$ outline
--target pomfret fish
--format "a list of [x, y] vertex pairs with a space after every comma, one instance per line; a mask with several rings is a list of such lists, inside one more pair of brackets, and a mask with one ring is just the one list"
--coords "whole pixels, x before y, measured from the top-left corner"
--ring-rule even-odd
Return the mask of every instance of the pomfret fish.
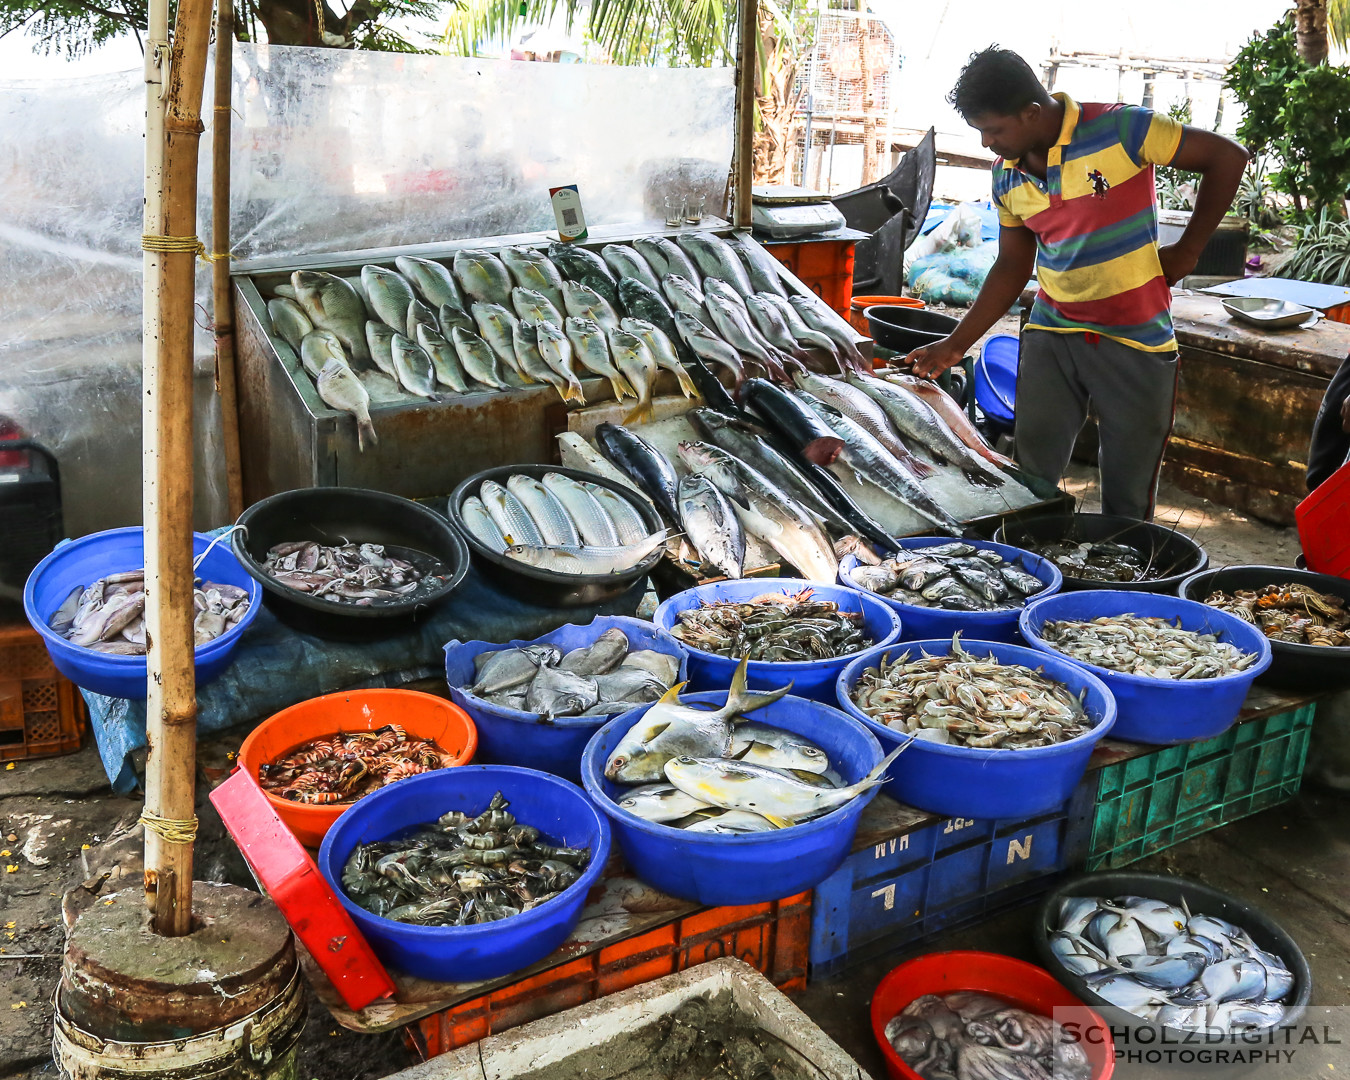
[[1219, 1003], [1230, 1001], [1255, 1001], [1263, 997], [1266, 991], [1266, 970], [1259, 962], [1248, 959], [1231, 959], [1208, 965], [1200, 976], [1200, 982], [1212, 1002]]
[[534, 567], [558, 573], [585, 575], [600, 575], [618, 573], [631, 569], [643, 561], [665, 542], [666, 532], [662, 530], [635, 544], [617, 547], [513, 545], [506, 550], [506, 555]]
[[439, 400], [435, 391], [435, 375], [430, 357], [417, 344], [397, 332], [392, 339], [391, 352], [396, 376], [401, 386], [410, 393], [433, 400]]
[[724, 280], [744, 297], [755, 291], [740, 259], [726, 242], [708, 231], [691, 232], [681, 232], [676, 239], [676, 243], [691, 256], [704, 276]]
[[283, 297], [279, 297], [268, 301], [267, 308], [274, 332], [289, 344], [298, 354], [304, 337], [312, 331], [314, 327], [308, 316], [296, 301]]
[[780, 828], [827, 813], [882, 783], [886, 768], [910, 745], [907, 741], [893, 751], [860, 781], [840, 788], [824, 788], [807, 783], [777, 769], [722, 758], [677, 756], [667, 762], [664, 769], [667, 780], [687, 794], [724, 809], [748, 811], [759, 814]]
[[510, 304], [511, 275], [502, 261], [490, 252], [477, 249], [462, 249], [455, 253], [452, 264], [454, 277], [467, 297], [475, 301], [504, 305]]
[[745, 238], [739, 237], [729, 243], [744, 265], [756, 294], [771, 293], [786, 298], [787, 294], [781, 280], [781, 272], [782, 264], [760, 246]]
[[640, 425], [653, 420], [653, 407], [652, 400], [658, 368], [652, 354], [641, 338], [636, 335], [620, 329], [611, 329], [607, 335], [612, 357], [619, 371], [636, 392], [639, 402], [638, 406], [625, 417], [624, 423]]
[[571, 344], [575, 360], [592, 373], [607, 378], [610, 382], [617, 400], [627, 397], [638, 397], [627, 379], [615, 366], [611, 358], [608, 340], [603, 326], [591, 318], [573, 315], [565, 320], [564, 328], [567, 338]]
[[593, 497], [612, 523], [620, 545], [630, 544], [642, 539], [648, 535], [647, 525], [628, 499], [609, 488], [584, 481], [577, 481]]
[[665, 686], [673, 685], [678, 675], [679, 661], [671, 655], [653, 650], [636, 650], [629, 653], [619, 665], [624, 668], [635, 667], [652, 673]]
[[411, 340], [416, 341], [418, 326], [424, 326], [439, 333], [439, 324], [435, 311], [419, 300], [413, 300], [407, 309], [406, 322], [406, 336]]
[[676, 376], [681, 392], [688, 398], [696, 397], [698, 392], [691, 378], [678, 357], [673, 344], [664, 332], [654, 324], [642, 319], [626, 317], [620, 320], [620, 328], [641, 338], [647, 346], [659, 368], [672, 372]]
[[545, 544], [552, 545], [577, 545], [580, 541], [576, 526], [560, 502], [538, 479], [521, 474], [514, 474], [507, 480], [507, 490], [521, 502], [538, 528]]
[[629, 645], [628, 638], [621, 629], [615, 627], [605, 631], [592, 645], [573, 650], [564, 655], [558, 666], [564, 670], [591, 677], [606, 674], [617, 668], [628, 652]]
[[633, 788], [618, 800], [618, 805], [623, 809], [647, 821], [659, 824], [673, 822], [706, 808], [707, 804], [691, 797], [669, 783], [652, 783]]
[[480, 488], [480, 496], [490, 515], [507, 541], [508, 546], [520, 544], [541, 545], [545, 542], [532, 517], [516, 497], [504, 487], [494, 481], [485, 481]]
[[335, 360], [348, 365], [347, 356], [337, 336], [330, 330], [315, 329], [306, 334], [300, 345], [299, 353], [302, 364], [311, 377], [316, 379], [329, 361]]
[[[617, 281], [614, 274], [601, 258], [588, 249], [560, 243], [552, 243], [547, 253], [566, 277], [589, 288], [602, 297], [612, 306], [618, 303]], [[564, 288], [564, 303], [566, 299], [566, 292]]]
[[406, 328], [409, 306], [415, 298], [412, 288], [401, 274], [373, 264], [362, 266], [360, 277], [366, 297], [380, 320], [393, 329], [403, 333]]
[[398, 332], [381, 322], [371, 320], [366, 322], [364, 330], [369, 356], [376, 367], [387, 375], [397, 379], [392, 356], [392, 348], [394, 336]]
[[512, 329], [512, 340], [513, 350], [523, 374], [537, 382], [552, 385], [559, 393], [563, 401], [570, 401], [571, 391], [566, 380], [555, 372], [544, 360], [539, 347], [538, 324], [521, 318]]
[[1138, 924], [1111, 912], [1102, 911], [1089, 922], [1085, 936], [1100, 947], [1108, 957], [1114, 959], [1124, 955], [1142, 954], [1147, 952], [1146, 944]]
[[620, 546], [618, 535], [612, 520], [587, 489], [570, 477], [560, 473], [547, 473], [543, 478], [543, 484], [562, 504], [575, 524], [584, 543], [599, 548], [612, 548]]
[[512, 304], [518, 317], [533, 323], [549, 322], [556, 326], [562, 327], [564, 317], [557, 307], [542, 292], [517, 286], [511, 293]]
[[329, 407], [353, 414], [357, 423], [359, 449], [363, 452], [367, 445], [376, 445], [378, 440], [369, 416], [369, 395], [347, 364], [338, 360], [329, 360], [316, 378], [316, 388], [320, 397]]
[[565, 384], [564, 400], [570, 400], [582, 405], [586, 403], [583, 389], [574, 369], [575, 354], [571, 341], [561, 328], [550, 323], [538, 323], [536, 327], [537, 342], [540, 354], [544, 362]]
[[662, 291], [674, 310], [681, 311], [707, 325], [711, 325], [711, 318], [706, 309], [704, 292], [680, 275], [668, 274], [661, 280]]
[[451, 334], [451, 342], [466, 374], [476, 382], [493, 389], [506, 390], [497, 355], [483, 339], [471, 331], [455, 325]]
[[1049, 937], [1049, 943], [1051, 950], [1064, 966], [1073, 973], [1085, 976], [1110, 971], [1110, 965], [1106, 957], [1093, 945], [1077, 935], [1060, 931], [1052, 933]]
[[295, 298], [314, 327], [329, 330], [336, 334], [356, 363], [370, 362], [370, 357], [365, 338], [365, 305], [360, 295], [349, 282], [332, 274], [310, 271], [296, 271], [290, 276]]
[[563, 279], [557, 268], [544, 252], [538, 249], [525, 247], [508, 247], [502, 251], [500, 257], [508, 269], [515, 284], [520, 287], [531, 289], [544, 295], [560, 311], [563, 305], [562, 292]]
[[586, 677], [554, 667], [541, 667], [533, 681], [526, 697], [526, 709], [545, 717], [576, 714], [585, 711], [598, 703], [598, 694], [594, 681]]
[[508, 649], [482, 653], [475, 658], [476, 678], [469, 691], [475, 695], [498, 694], [526, 684], [534, 678], [541, 667], [554, 665], [561, 659], [562, 651], [556, 646], [549, 644], [536, 644], [514, 649]]
[[760, 815], [749, 811], [730, 810], [689, 825], [684, 831], [692, 833], [706, 833], [724, 835], [739, 835], [776, 830], [779, 826]]
[[635, 723], [619, 742], [606, 762], [604, 773], [606, 778], [628, 784], [663, 781], [665, 765], [673, 758], [684, 754], [704, 756], [723, 755], [729, 750], [733, 723], [736, 717], [766, 706], [790, 692], [791, 685], [764, 693], [748, 691], [746, 684], [748, 661], [742, 659], [733, 676], [726, 701], [721, 708], [710, 710], [688, 706], [681, 702], [679, 692], [684, 684], [675, 685]]
[[695, 263], [686, 252], [667, 237], [645, 237], [634, 240], [634, 246], [648, 262], [658, 278], [663, 278], [667, 274], [677, 274], [697, 285], [702, 280], [702, 275]]
[[675, 325], [684, 343], [700, 358], [727, 368], [735, 377], [738, 388], [745, 378], [744, 366], [739, 352], [728, 343], [697, 319], [679, 310], [673, 317]]
[[754, 722], [737, 725], [732, 736], [731, 757], [738, 760], [780, 769], [795, 770], [816, 774], [824, 773], [830, 766], [828, 755], [817, 746], [791, 732]]
[[488, 513], [479, 496], [471, 495], [464, 499], [460, 509], [460, 515], [466, 526], [473, 535], [492, 551], [502, 554], [508, 546], [499, 528]]
[[654, 702], [660, 699], [668, 688], [652, 674], [637, 668], [628, 668], [593, 676], [601, 701], [616, 702]]
[[394, 259], [397, 269], [412, 285], [432, 310], [437, 310], [444, 304], [450, 304], [458, 308], [464, 308], [464, 299], [450, 269], [440, 262], [409, 256], [399, 256]]
[[1088, 925], [1101, 909], [1101, 903], [1097, 898], [1074, 896], [1063, 898], [1060, 902], [1058, 913], [1059, 928], [1068, 934], [1081, 936], [1086, 930]]
[[417, 330], [417, 343], [427, 355], [431, 362], [436, 382], [459, 394], [468, 392], [468, 382], [457, 352], [439, 332], [425, 325], [418, 325]]
[[614, 273], [617, 279], [628, 277], [640, 280], [650, 288], [659, 289], [658, 279], [644, 256], [634, 248], [626, 245], [610, 244], [601, 249], [601, 256]]
[[486, 340], [503, 365], [505, 370], [510, 370], [524, 378], [514, 351], [513, 342], [513, 333], [517, 318], [512, 312], [500, 304], [487, 302], [475, 302], [469, 311], [476, 323], [481, 337]]
[[618, 327], [618, 316], [613, 305], [593, 289], [582, 283], [566, 281], [563, 287], [564, 304], [567, 315], [592, 320], [600, 324], [607, 332]]
[[702, 558], [716, 566], [726, 578], [739, 579], [744, 571], [745, 540], [739, 519], [730, 503], [708, 477], [692, 473], [679, 480], [678, 501], [684, 531]]

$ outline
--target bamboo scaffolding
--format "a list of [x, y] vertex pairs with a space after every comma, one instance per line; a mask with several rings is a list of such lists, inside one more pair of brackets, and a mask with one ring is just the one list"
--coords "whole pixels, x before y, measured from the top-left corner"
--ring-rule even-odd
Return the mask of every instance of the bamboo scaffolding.
[[147, 50], [147, 150], [145, 231], [148, 245], [161, 247], [146, 259], [144, 367], [144, 497], [148, 665], [147, 738], [145, 890], [157, 933], [177, 937], [191, 931], [196, 719], [193, 624], [192, 518], [193, 500], [193, 349], [198, 142], [203, 127], [200, 116], [211, 21], [211, 0], [179, 1], [171, 49], [167, 43], [167, 0], [151, 0], [150, 46]]
[[736, 84], [733, 221], [738, 228], [750, 228], [752, 221], [752, 198], [753, 148], [755, 108], [755, 86], [757, 70], [756, 51], [759, 33], [757, 0], [738, 0], [738, 21], [739, 33], [737, 51]]
[[229, 514], [233, 522], [243, 511], [243, 502], [237, 395], [234, 311], [228, 254], [230, 247], [230, 157], [232, 110], [232, 51], [234, 32], [233, 0], [217, 0], [212, 135], [212, 244], [213, 312], [216, 386], [220, 407]]

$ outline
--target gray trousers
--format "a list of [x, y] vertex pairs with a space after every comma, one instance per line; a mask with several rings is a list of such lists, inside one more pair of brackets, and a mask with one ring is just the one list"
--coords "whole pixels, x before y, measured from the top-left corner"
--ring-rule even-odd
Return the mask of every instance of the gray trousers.
[[1018, 465], [1031, 474], [1058, 485], [1069, 463], [1074, 443], [1086, 420], [1090, 401], [1098, 416], [1100, 481], [1103, 513], [1152, 520], [1157, 483], [1164, 451], [1173, 426], [1178, 366], [1177, 353], [1147, 353], [1101, 336], [1030, 329], [1022, 333], [1016, 396], [1015, 455]]

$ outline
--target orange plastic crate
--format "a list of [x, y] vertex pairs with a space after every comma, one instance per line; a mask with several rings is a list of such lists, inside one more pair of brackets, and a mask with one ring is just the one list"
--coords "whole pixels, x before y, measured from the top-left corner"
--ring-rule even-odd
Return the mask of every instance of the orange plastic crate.
[[84, 703], [74, 685], [56, 671], [38, 634], [25, 624], [0, 627], [0, 761], [63, 755], [80, 749], [85, 726]]
[[833, 309], [843, 317], [848, 318], [851, 303], [854, 265], [854, 239], [842, 240], [823, 240], [793, 243], [769, 243], [764, 245], [767, 251], [790, 270], [795, 276], [819, 295]]
[[772, 903], [707, 909], [693, 914], [409, 1024], [404, 1035], [417, 1051], [429, 1059], [483, 1038], [593, 1000], [721, 957], [734, 956], [761, 971], [774, 985], [788, 991], [805, 989], [809, 947], [812, 893], [807, 892]]

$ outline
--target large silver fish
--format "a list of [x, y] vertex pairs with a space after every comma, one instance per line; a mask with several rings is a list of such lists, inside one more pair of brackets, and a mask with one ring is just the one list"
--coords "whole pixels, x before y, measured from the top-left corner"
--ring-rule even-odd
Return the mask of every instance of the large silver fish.
[[371, 359], [366, 342], [365, 333], [366, 312], [364, 300], [349, 281], [331, 274], [303, 270], [294, 272], [290, 278], [295, 298], [314, 327], [333, 331], [356, 363], [366, 363]]
[[412, 288], [401, 274], [373, 264], [369, 264], [361, 268], [361, 280], [366, 297], [380, 320], [397, 331], [404, 332], [407, 324], [408, 308], [415, 298]]
[[578, 481], [581, 487], [591, 494], [614, 526], [619, 545], [625, 545], [637, 542], [649, 534], [646, 524], [631, 503], [621, 495], [609, 488], [583, 481]]
[[697, 319], [681, 311], [675, 311], [674, 316], [675, 324], [683, 340], [696, 355], [702, 359], [725, 367], [734, 374], [738, 388], [745, 378], [744, 366], [738, 351]]
[[665, 542], [666, 532], [662, 530], [637, 543], [620, 547], [567, 546], [561, 545], [547, 546], [518, 544], [507, 548], [507, 556], [537, 568], [559, 573], [582, 575], [603, 575], [623, 572], [637, 566]]
[[707, 325], [711, 326], [711, 318], [705, 306], [705, 295], [698, 287], [680, 275], [668, 274], [662, 279], [660, 291], [664, 293], [674, 310], [682, 311]]
[[631, 277], [641, 281], [654, 291], [661, 291], [658, 280], [646, 258], [634, 248], [626, 245], [610, 244], [601, 249], [601, 256], [614, 272], [617, 278]]
[[832, 338], [809, 326], [786, 297], [771, 293], [760, 293], [758, 298], [774, 307], [783, 316], [784, 322], [792, 336], [799, 346], [806, 349], [818, 349], [838, 361], [840, 350]]
[[558, 666], [564, 670], [591, 677], [603, 675], [615, 670], [627, 655], [630, 644], [626, 634], [620, 629], [615, 627], [607, 630], [590, 645], [573, 650], [564, 655]]
[[866, 373], [867, 365], [855, 342], [856, 331], [814, 294], [809, 296], [796, 294], [788, 298], [788, 302], [808, 326], [830, 338], [840, 356], [861, 373]]
[[470, 495], [464, 499], [460, 509], [460, 516], [466, 526], [475, 537], [492, 551], [502, 554], [508, 546], [500, 529], [490, 515], [479, 497], [475, 495]]
[[724, 298], [709, 292], [707, 296], [707, 307], [716, 329], [721, 337], [740, 352], [757, 360], [773, 378], [783, 382], [787, 376], [781, 364], [788, 358], [763, 342], [752, 328], [743, 308], [729, 302]]
[[555, 308], [562, 310], [563, 306], [562, 286], [563, 278], [555, 265], [542, 250], [525, 247], [508, 247], [501, 252], [501, 260], [507, 267], [516, 285], [536, 291], [548, 298]]
[[738, 237], [730, 245], [741, 260], [746, 269], [752, 285], [757, 293], [771, 292], [785, 298], [787, 294], [781, 280], [782, 264], [760, 246], [747, 237]]
[[634, 247], [647, 261], [658, 278], [663, 278], [668, 274], [680, 275], [696, 285], [702, 280], [702, 276], [694, 262], [681, 248], [667, 237], [645, 237], [634, 240]]
[[572, 478], [560, 473], [547, 473], [543, 478], [543, 484], [560, 502], [575, 524], [584, 543], [597, 548], [612, 548], [621, 546], [615, 525], [609, 516], [587, 488]]
[[654, 324], [642, 319], [626, 317], [620, 321], [620, 328], [636, 335], [646, 344], [659, 368], [672, 372], [676, 376], [681, 392], [688, 398], [695, 398], [699, 392], [677, 355], [674, 346], [665, 332]]
[[755, 291], [740, 259], [725, 241], [708, 231], [681, 232], [675, 240], [693, 259], [704, 276], [719, 279], [726, 282], [744, 297]]
[[891, 425], [886, 412], [867, 394], [849, 383], [808, 372], [798, 371], [792, 377], [797, 386], [847, 416], [879, 442], [893, 455], [903, 461], [911, 455]]
[[475, 659], [475, 681], [470, 688], [470, 692], [478, 696], [501, 693], [525, 685], [535, 678], [541, 668], [556, 665], [563, 655], [561, 649], [551, 644], [534, 644], [515, 649], [505, 649], [481, 653]]
[[460, 249], [453, 258], [453, 273], [464, 293], [473, 300], [506, 306], [510, 303], [511, 275], [502, 261], [490, 252], [477, 249]]
[[506, 488], [494, 481], [487, 480], [480, 487], [479, 494], [489, 514], [509, 546], [519, 544], [540, 545], [544, 543], [542, 534], [524, 505]]
[[597, 704], [599, 699], [597, 689], [593, 680], [555, 667], [541, 667], [530, 686], [526, 699], [526, 710], [547, 718], [581, 713]]
[[706, 807], [707, 804], [692, 798], [668, 783], [652, 783], [633, 788], [618, 799], [618, 805], [623, 809], [647, 821], [660, 824], [676, 821]]
[[739, 519], [730, 503], [708, 477], [692, 473], [681, 478], [678, 488], [678, 506], [684, 531], [702, 559], [717, 567], [724, 576], [731, 579], [738, 579], [743, 575], [745, 554], [745, 537]]
[[410, 282], [432, 310], [437, 310], [445, 303], [462, 309], [465, 302], [451, 271], [442, 263], [412, 256], [397, 256], [394, 261], [398, 271]]
[[751, 323], [756, 330], [767, 342], [788, 355], [807, 355], [792, 335], [782, 314], [778, 307], [766, 299], [758, 295], [752, 295], [745, 298], [746, 309]]
[[577, 545], [581, 541], [575, 525], [566, 510], [553, 494], [537, 479], [521, 474], [510, 476], [507, 482], [507, 490], [518, 499], [530, 515], [547, 545]]
[[637, 393], [622, 373], [614, 366], [605, 329], [599, 322], [585, 317], [573, 316], [567, 318], [564, 325], [565, 332], [572, 346], [574, 359], [588, 370], [609, 380], [617, 400], [627, 397], [637, 398]]
[[738, 726], [733, 732], [730, 756], [738, 760], [770, 767], [819, 774], [825, 773], [830, 767], [829, 757], [821, 748], [792, 732], [762, 724], [750, 722]]
[[367, 445], [376, 445], [378, 440], [369, 415], [369, 394], [345, 362], [333, 359], [327, 363], [316, 378], [316, 388], [320, 397], [329, 407], [352, 414], [357, 422], [359, 450], [363, 452]]

